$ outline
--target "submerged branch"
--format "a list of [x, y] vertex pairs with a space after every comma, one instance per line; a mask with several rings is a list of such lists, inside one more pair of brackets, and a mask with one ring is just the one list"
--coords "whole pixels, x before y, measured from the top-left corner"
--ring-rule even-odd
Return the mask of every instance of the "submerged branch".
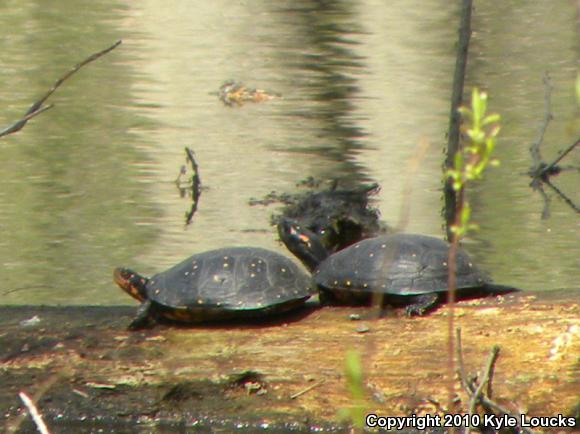
[[201, 179], [199, 173], [199, 167], [195, 159], [195, 155], [193, 151], [189, 148], [185, 146], [185, 150], [187, 157], [187, 159], [190, 164], [192, 168], [191, 185], [192, 200], [192, 204], [190, 209], [186, 216], [186, 225], [189, 225], [192, 221], [193, 217], [196, 213], [201, 195]]
[[531, 144], [530, 151], [534, 167], [535, 168], [539, 168], [542, 163], [542, 159], [540, 151], [540, 146], [542, 145], [546, 131], [550, 121], [553, 119], [553, 115], [551, 111], [551, 93], [553, 88], [548, 73], [546, 72], [543, 78], [544, 88], [544, 116], [536, 141]]
[[532, 159], [532, 166], [527, 174], [532, 178], [530, 185], [534, 191], [538, 191], [542, 197], [544, 204], [542, 212], [542, 219], [547, 219], [550, 214], [550, 200], [543, 187], [545, 183], [551, 188], [576, 212], [580, 212], [578, 206], [562, 192], [553, 185], [550, 181], [550, 177], [561, 173], [564, 169], [557, 165], [561, 160], [580, 144], [580, 139], [577, 140], [563, 151], [550, 163], [545, 163], [542, 158], [540, 150], [549, 122], [553, 119], [553, 115], [551, 111], [551, 93], [553, 88], [551, 84], [549, 75], [545, 73], [543, 80], [545, 90], [544, 95], [544, 117], [540, 127], [537, 139], [530, 147], [530, 152]]

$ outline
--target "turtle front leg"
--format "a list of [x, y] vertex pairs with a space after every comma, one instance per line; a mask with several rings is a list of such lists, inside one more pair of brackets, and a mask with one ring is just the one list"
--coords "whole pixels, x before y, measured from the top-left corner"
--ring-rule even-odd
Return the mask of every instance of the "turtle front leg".
[[413, 303], [406, 307], [406, 312], [407, 316], [421, 316], [438, 306], [439, 302], [439, 293], [430, 293], [428, 294], [420, 295], [413, 297]]
[[152, 302], [149, 300], [145, 300], [138, 308], [136, 316], [133, 320], [128, 327], [129, 330], [137, 330], [151, 327], [155, 322], [154, 316], [151, 311], [152, 307]]

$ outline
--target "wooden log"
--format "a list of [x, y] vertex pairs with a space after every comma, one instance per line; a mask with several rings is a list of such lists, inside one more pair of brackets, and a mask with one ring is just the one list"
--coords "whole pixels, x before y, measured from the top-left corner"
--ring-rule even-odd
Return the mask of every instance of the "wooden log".
[[[414, 414], [444, 414], [447, 397], [447, 311], [444, 307], [424, 318], [406, 318], [401, 310], [391, 311], [387, 317], [372, 320], [373, 309], [345, 307], [310, 308], [266, 322], [234, 323], [206, 326], [179, 327], [164, 325], [141, 332], [130, 332], [125, 329], [135, 311], [128, 307], [0, 307], [0, 422], [9, 427], [21, 423], [17, 417], [23, 406], [17, 395], [22, 390], [32, 397], [50, 427], [89, 423], [120, 427], [141, 423], [179, 427], [195, 424], [264, 424], [287, 426], [288, 422], [305, 429], [317, 424], [339, 425], [338, 411], [354, 404], [345, 381], [345, 353], [356, 349], [361, 355], [367, 393], [367, 411], [390, 417]], [[502, 347], [493, 380], [494, 400], [531, 416], [578, 415], [580, 382], [580, 314], [578, 291], [523, 293], [501, 297], [459, 302], [456, 306], [456, 322], [462, 327], [465, 368], [470, 373], [482, 368], [493, 344]], [[466, 411], [470, 402], [456, 381], [460, 409]], [[364, 318], [355, 322], [348, 317], [354, 312]]]

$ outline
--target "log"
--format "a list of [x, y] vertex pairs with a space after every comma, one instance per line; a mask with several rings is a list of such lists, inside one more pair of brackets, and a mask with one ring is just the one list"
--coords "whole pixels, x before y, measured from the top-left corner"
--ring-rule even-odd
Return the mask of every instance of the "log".
[[[34, 401], [48, 426], [58, 432], [75, 427], [104, 427], [119, 431], [136, 425], [177, 430], [189, 427], [216, 427], [257, 426], [284, 427], [307, 433], [314, 425], [335, 429], [343, 424], [337, 413], [353, 405], [353, 398], [345, 383], [345, 353], [354, 349], [361, 355], [367, 396], [365, 412], [386, 416], [445, 414], [447, 397], [447, 309], [443, 307], [424, 318], [407, 318], [400, 309], [389, 311], [386, 317], [376, 318], [372, 308], [310, 306], [303, 310], [268, 320], [185, 327], [163, 324], [147, 331], [131, 332], [125, 330], [136, 310], [130, 307], [44, 307], [40, 306], [0, 307], [0, 422], [9, 429], [32, 430], [32, 422], [21, 415], [24, 407], [17, 394], [25, 391]], [[580, 317], [578, 290], [511, 294], [507, 296], [459, 302], [455, 306], [456, 321], [462, 328], [465, 369], [472, 373], [482, 368], [493, 345], [502, 347], [493, 378], [494, 400], [529, 416], [578, 415], [580, 382]], [[456, 380], [460, 409], [466, 413], [470, 402]], [[356, 312], [362, 319], [354, 321], [348, 316]]]

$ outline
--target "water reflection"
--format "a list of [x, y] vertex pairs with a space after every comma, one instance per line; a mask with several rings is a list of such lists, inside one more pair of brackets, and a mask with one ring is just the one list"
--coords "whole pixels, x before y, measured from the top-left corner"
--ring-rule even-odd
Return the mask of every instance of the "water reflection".
[[297, 56], [282, 59], [283, 65], [291, 71], [296, 78], [296, 85], [312, 103], [289, 111], [288, 115], [298, 118], [298, 122], [310, 122], [316, 125], [318, 142], [289, 147], [290, 151], [314, 155], [333, 161], [330, 172], [320, 174], [322, 178], [333, 178], [348, 184], [364, 182], [370, 179], [365, 167], [357, 161], [356, 155], [369, 144], [363, 140], [369, 135], [355, 117], [357, 109], [356, 100], [360, 98], [359, 77], [368, 73], [364, 57], [356, 52], [363, 30], [357, 14], [356, 3], [346, 1], [330, 2], [319, 2], [309, 1], [293, 3], [275, 10], [276, 14], [291, 17], [294, 33], [301, 37], [285, 40], [284, 52], [294, 52]]
[[[296, 182], [309, 176], [321, 179], [338, 178], [349, 184], [374, 179], [383, 187], [379, 203], [384, 219], [395, 225], [403, 199], [401, 193], [409, 177], [406, 169], [421, 136], [433, 144], [413, 182], [412, 213], [407, 230], [440, 236], [440, 173], [454, 55], [456, 6], [439, 0], [407, 2], [346, 1], [250, 2], [122, 2], [110, 0], [80, 9], [70, 0], [46, 7], [37, 2], [4, 1], [0, 6], [0, 92], [2, 99], [0, 126], [10, 124], [71, 65], [122, 37], [125, 42], [120, 49], [86, 69], [55, 95], [56, 108], [37, 118], [23, 131], [0, 142], [0, 257], [3, 281], [0, 291], [29, 288], [0, 296], [4, 303], [131, 303], [110, 281], [114, 266], [129, 265], [146, 275], [160, 270], [195, 252], [231, 245], [255, 245], [283, 252], [268, 224], [272, 208], [247, 206], [250, 197], [262, 197], [272, 190], [293, 192]], [[492, 108], [504, 117], [499, 157], [504, 164], [472, 192], [473, 213], [482, 228], [467, 249], [499, 282], [537, 289], [578, 286], [578, 218], [554, 201], [550, 221], [540, 221], [542, 202], [528, 190], [526, 174], [530, 164], [528, 149], [543, 111], [541, 76], [546, 68], [553, 67], [555, 121], [550, 126], [544, 155], [553, 155], [579, 134], [572, 126], [577, 109], [572, 92], [578, 53], [572, 2], [505, 2], [499, 7], [485, 3], [478, 5], [468, 81], [490, 90]], [[184, 160], [183, 147], [190, 146], [196, 153], [205, 190], [192, 226], [185, 231], [182, 217], [190, 202], [178, 195], [173, 182]], [[283, 94], [282, 99], [235, 108], [225, 107], [213, 94], [228, 78]], [[578, 202], [577, 175], [563, 174], [556, 182]]]

